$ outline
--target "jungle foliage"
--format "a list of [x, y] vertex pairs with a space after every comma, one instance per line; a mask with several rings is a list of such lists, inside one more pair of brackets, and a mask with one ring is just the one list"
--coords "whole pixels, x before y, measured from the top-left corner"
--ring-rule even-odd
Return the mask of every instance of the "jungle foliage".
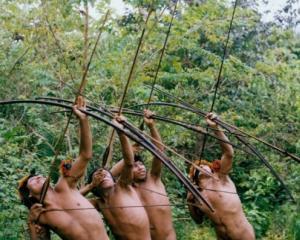
[[[299, 20], [293, 1], [288, 2], [273, 22], [263, 22], [254, 0], [240, 0], [238, 4], [218, 94], [215, 110], [223, 120], [288, 151], [300, 156], [300, 38], [293, 30]], [[109, 6], [109, 0], [89, 1], [89, 6], [97, 11], [96, 17], [90, 17], [88, 27], [88, 42], [84, 42], [85, 18], [84, 1], [78, 0], [45, 1], [29, 0], [0, 0], [0, 99], [33, 99], [39, 96], [51, 96], [73, 100], [80, 83], [86, 59], [84, 51], [88, 45], [88, 56], [93, 48], [104, 15]], [[16, 190], [17, 180], [34, 168], [39, 173], [47, 175], [56, 149], [60, 151], [59, 158], [74, 157], [78, 151], [77, 121], [73, 121], [63, 143], [55, 148], [55, 144], [59, 138], [66, 123], [68, 113], [54, 107], [14, 105], [0, 108], [0, 239], [28, 239], [26, 232], [27, 209], [20, 204]], [[175, 1], [159, 0], [123, 0], [133, 8], [120, 16], [111, 13], [88, 74], [88, 83], [84, 92], [91, 103], [118, 106], [124, 88], [147, 11], [151, 7], [155, 9], [148, 23], [145, 40], [125, 102], [125, 108], [147, 102], [151, 90], [144, 85], [152, 83], [161, 50]], [[226, 37], [233, 8], [227, 1], [215, 0], [186, 1], [180, 2], [176, 13], [167, 48], [158, 76], [157, 87], [205, 111], [210, 109], [217, 76], [220, 66]], [[300, 165], [294, 161], [253, 140], [248, 140], [258, 148], [284, 180], [296, 199], [296, 203], [292, 203], [277, 181], [255, 156], [236, 150], [231, 176], [236, 185], [248, 219], [253, 225], [258, 239], [300, 239]], [[195, 160], [199, 155], [203, 137], [180, 127], [158, 122], [163, 141], [188, 159]], [[186, 207], [173, 207], [173, 213], [178, 239], [215, 239], [214, 231], [209, 221], [199, 226], [192, 222]], [[94, 156], [88, 171], [100, 164], [110, 130], [104, 123], [91, 120], [94, 143]], [[175, 177], [165, 168], [163, 178], [172, 203], [183, 203], [187, 192]], [[204, 120], [193, 114], [171, 108], [151, 107], [157, 114], [205, 126]], [[205, 159], [212, 160], [220, 156], [219, 144], [209, 137], [204, 153]], [[176, 101], [160, 93], [155, 92], [152, 101]], [[177, 157], [167, 153], [185, 173], [187, 166]], [[116, 141], [113, 158], [116, 162], [121, 155]], [[129, 120], [138, 125], [141, 121], [136, 117], [128, 116]], [[241, 144], [232, 136], [228, 137], [236, 144]], [[147, 159], [151, 160], [150, 153], [144, 153]]]

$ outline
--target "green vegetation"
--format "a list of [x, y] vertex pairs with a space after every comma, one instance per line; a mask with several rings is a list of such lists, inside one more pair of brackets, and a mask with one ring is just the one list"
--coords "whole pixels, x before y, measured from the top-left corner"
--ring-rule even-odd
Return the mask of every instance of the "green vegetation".
[[[266, 23], [261, 21], [261, 16], [254, 8], [255, 0], [239, 1], [229, 45], [229, 53], [225, 62], [215, 110], [223, 120], [288, 151], [300, 156], [300, 38], [292, 29], [296, 23], [297, 17], [293, 11], [293, 1], [288, 1], [290, 7], [277, 16], [278, 21]], [[0, 0], [0, 99], [32, 99], [38, 96], [52, 96], [73, 100], [75, 94], [69, 86], [78, 89], [82, 76], [84, 61], [84, 14], [78, 10], [83, 8], [83, 1], [77, 0], [48, 1]], [[118, 17], [112, 15], [109, 19], [89, 71], [88, 82], [84, 94], [95, 103], [118, 106], [127, 79], [147, 8], [151, 3], [155, 10], [148, 25], [145, 40], [125, 102], [125, 108], [146, 102], [151, 90], [144, 86], [152, 82], [167, 29], [171, 17], [168, 10], [172, 8], [172, 1], [160, 0], [126, 0], [135, 10]], [[225, 1], [203, 0], [196, 4], [187, 0], [181, 2], [175, 17], [167, 49], [159, 72], [157, 85], [162, 89], [207, 112], [212, 102], [215, 83], [219, 69], [233, 7]], [[66, 123], [68, 114], [55, 107], [13, 105], [0, 108], [0, 239], [28, 239], [26, 232], [27, 209], [20, 204], [16, 190], [17, 180], [34, 168], [41, 174], [47, 175], [54, 155], [54, 147]], [[235, 182], [248, 218], [255, 228], [257, 239], [300, 240], [300, 165], [286, 157], [255, 141], [249, 140], [258, 148], [284, 180], [296, 199], [296, 203], [292, 203], [279, 184], [257, 158], [237, 150], [235, 151], [234, 166], [231, 176]], [[187, 158], [193, 160], [199, 157], [202, 137], [180, 127], [160, 122], [158, 126], [165, 144], [172, 147]], [[200, 226], [195, 225], [189, 216], [186, 207], [173, 207], [174, 218], [178, 239], [215, 239], [215, 234], [209, 220]], [[94, 143], [94, 158], [89, 170], [100, 164], [110, 129], [102, 123], [92, 120]], [[98, 12], [97, 19], [89, 17], [89, 55], [93, 46], [105, 13], [109, 6], [107, 1], [88, 1]], [[76, 156], [78, 144], [77, 127], [73, 120], [64, 142], [56, 148], [60, 150], [60, 159]], [[165, 170], [163, 176], [172, 203], [179, 204], [184, 202], [186, 194], [185, 189], [171, 173]], [[171, 108], [151, 107], [157, 114], [205, 126], [204, 121], [193, 114]], [[216, 141], [208, 138], [204, 154], [205, 159], [213, 160], [221, 155]], [[156, 91], [152, 100], [172, 102], [173, 100]], [[187, 168], [181, 160], [170, 154], [175, 162], [184, 172]], [[113, 160], [117, 161], [120, 157], [119, 146], [116, 142]], [[128, 116], [129, 120], [138, 126], [140, 119]], [[233, 137], [229, 136], [233, 142], [240, 145]]]

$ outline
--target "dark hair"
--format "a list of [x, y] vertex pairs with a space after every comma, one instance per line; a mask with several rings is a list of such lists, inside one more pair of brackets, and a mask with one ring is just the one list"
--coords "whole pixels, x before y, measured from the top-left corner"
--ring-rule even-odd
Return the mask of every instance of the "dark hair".
[[32, 177], [36, 176], [35, 174], [31, 174], [29, 175], [24, 177], [19, 181], [18, 190], [20, 199], [23, 204], [29, 209], [33, 206], [32, 205], [39, 202], [35, 197], [30, 197], [30, 191], [27, 186], [28, 180]]
[[[92, 171], [89, 175], [88, 178], [88, 182], [87, 182], [88, 184], [92, 182], [94, 173], [98, 170], [101, 170], [102, 169], [110, 173], [111, 176], [114, 182], [115, 182], [115, 179], [109, 169], [108, 169], [104, 167], [102, 168], [97, 168]], [[103, 192], [101, 188], [99, 187], [95, 187], [91, 190], [94, 195], [100, 197], [102, 196], [102, 192]]]
[[143, 156], [141, 156], [138, 154], [134, 154], [134, 162], [138, 162], [138, 161], [143, 163], [144, 165], [144, 161], [142, 157]]

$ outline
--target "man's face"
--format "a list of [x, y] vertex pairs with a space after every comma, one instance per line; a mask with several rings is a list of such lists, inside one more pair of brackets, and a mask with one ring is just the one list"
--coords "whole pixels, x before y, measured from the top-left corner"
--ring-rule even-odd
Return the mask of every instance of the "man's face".
[[[207, 165], [203, 164], [202, 163], [199, 167], [204, 170], [204, 171], [209, 173], [212, 174], [213, 173], [211, 168]], [[206, 177], [210, 177], [208, 175], [204, 173], [200, 173], [200, 178]]]
[[46, 178], [40, 175], [38, 175], [30, 178], [29, 179], [27, 182], [27, 187], [30, 191], [30, 194], [33, 195], [37, 195], [41, 193], [43, 186], [45, 182]]
[[[212, 174], [213, 172], [209, 166], [204, 164], [200, 164], [199, 167], [200, 168], [206, 172]], [[192, 168], [191, 170], [190, 168], [189, 177], [190, 179], [194, 179], [194, 178], [196, 174], [197, 169], [193, 167]], [[203, 172], [199, 172], [198, 178], [202, 179], [210, 176], [208, 176], [208, 175]]]
[[142, 181], [146, 179], [146, 176], [147, 174], [145, 166], [142, 162], [138, 161], [136, 162], [135, 162], [133, 167], [134, 181]]
[[96, 185], [102, 189], [109, 188], [115, 185], [113, 178], [109, 172], [107, 170], [103, 169], [98, 169], [93, 175], [93, 181], [94, 181], [98, 184]]
[[200, 168], [201, 168], [210, 173], [212, 173], [212, 170], [208, 165], [202, 164], [201, 163]]

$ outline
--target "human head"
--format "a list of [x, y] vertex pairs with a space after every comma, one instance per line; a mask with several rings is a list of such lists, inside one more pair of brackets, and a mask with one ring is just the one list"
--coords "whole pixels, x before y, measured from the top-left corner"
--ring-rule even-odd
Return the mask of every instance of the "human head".
[[107, 189], [111, 188], [115, 184], [115, 180], [111, 173], [108, 169], [104, 168], [97, 168], [99, 169], [95, 169], [89, 176], [88, 181], [88, 183], [96, 182], [96, 186], [92, 189], [92, 193], [97, 196], [99, 197], [103, 195], [103, 192]]
[[[204, 160], [197, 160], [193, 162], [195, 163], [194, 164], [198, 166], [204, 168], [202, 169], [213, 173], [214, 172], [218, 172], [220, 169], [221, 165], [221, 161], [219, 160], [215, 160], [212, 162], [211, 162]], [[201, 175], [200, 174], [199, 170], [197, 170], [192, 164], [189, 171], [189, 178], [194, 181], [197, 182]], [[205, 174], [201, 174], [204, 176], [205, 176]]]
[[144, 164], [143, 160], [141, 156], [137, 154], [135, 154], [134, 157], [134, 162], [133, 171], [134, 181], [139, 182], [146, 180], [147, 175], [146, 168]]
[[41, 192], [46, 179], [43, 177], [39, 175], [35, 175], [34, 173], [29, 174], [31, 175], [25, 176], [19, 181], [18, 190], [19, 196], [23, 204], [30, 209], [32, 205], [39, 202], [38, 199]]
[[137, 154], [142, 150], [142, 146], [140, 144], [136, 143], [135, 143], [133, 144], [132, 145], [133, 153], [136, 155]]

